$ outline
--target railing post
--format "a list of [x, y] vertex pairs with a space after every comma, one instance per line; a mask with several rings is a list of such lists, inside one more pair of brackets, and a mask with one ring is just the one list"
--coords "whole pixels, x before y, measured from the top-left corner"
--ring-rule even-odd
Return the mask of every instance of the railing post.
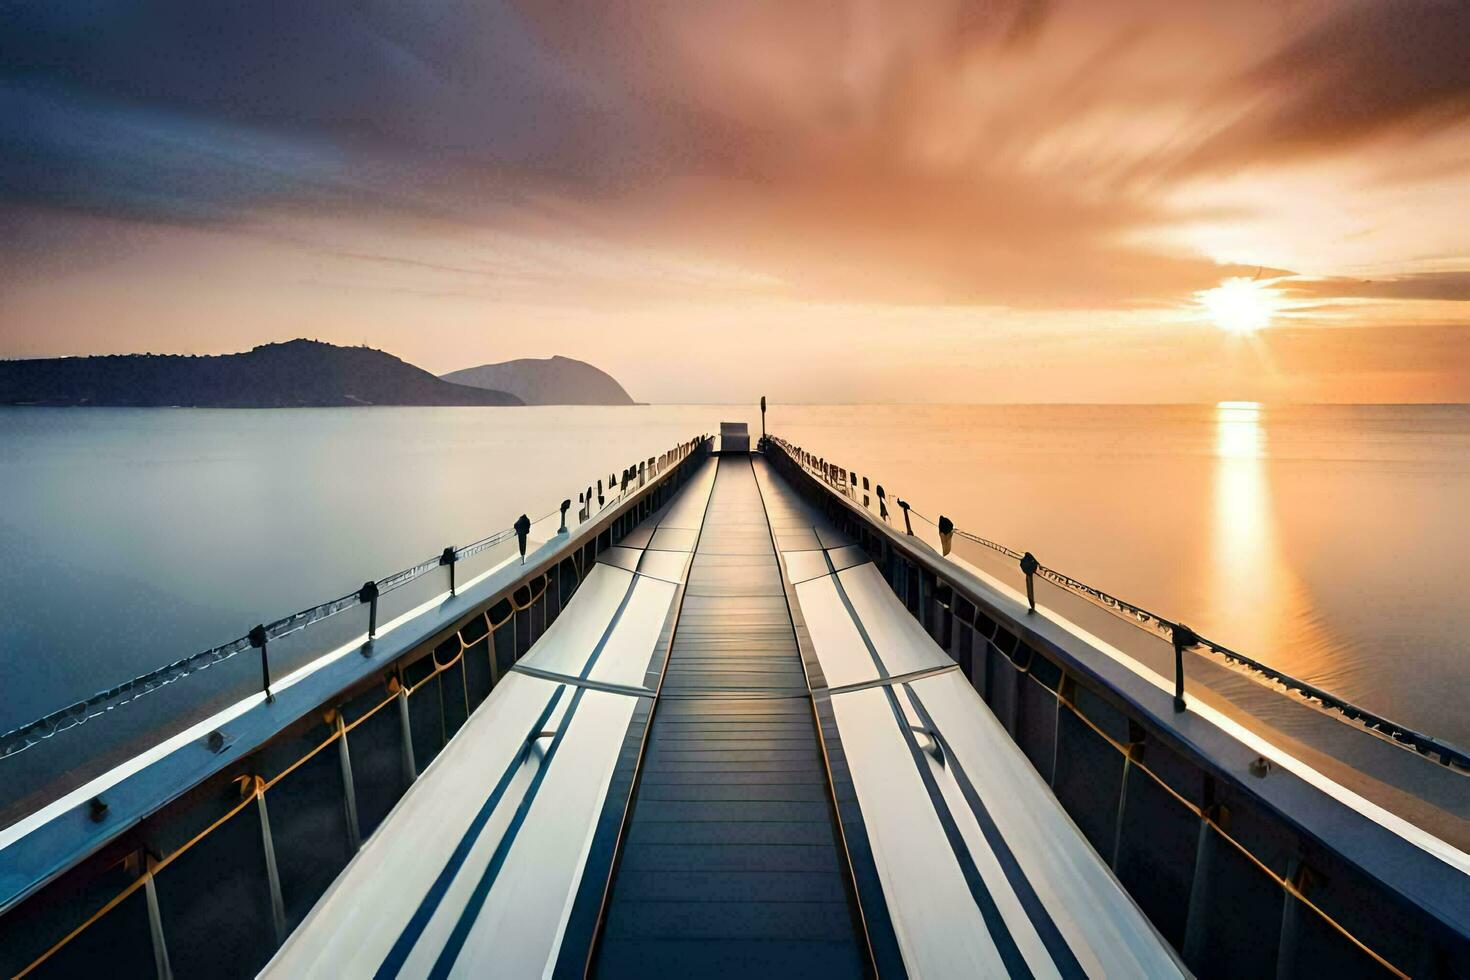
[[352, 852], [356, 853], [361, 847], [361, 834], [355, 794], [355, 787], [345, 724], [340, 708], [333, 711], [338, 744], [339, 764], [344, 790], [344, 813]]
[[953, 522], [945, 516], [941, 515], [939, 519], [938, 526], [942, 550], [942, 555], [947, 556], [951, 551], [954, 528]]
[[1027, 551], [1019, 561], [1021, 569], [1026, 577], [1026, 585], [1028, 605], [1028, 612], [1034, 613], [1035, 609], [1034, 584], [1034, 574], [1039, 568], [1039, 562], [1031, 552]]
[[370, 642], [376, 635], [379, 589], [375, 581], [369, 581], [364, 583], [358, 594], [359, 602], [369, 603], [369, 615], [368, 638]]
[[886, 501], [886, 497], [884, 489], [881, 484], [876, 487], [876, 493], [879, 501], [880, 513], [880, 518], [887, 523], [889, 516]]
[[1210, 915], [1210, 896], [1214, 870], [1216, 842], [1209, 813], [1213, 806], [1207, 806], [1200, 819], [1190, 896], [1187, 908], [1185, 934], [1180, 952], [1185, 964], [1197, 970], [1209, 931]]
[[[402, 741], [402, 763], [406, 786], [416, 780], [417, 774], [413, 744], [411, 719], [407, 688], [400, 683], [397, 694]], [[492, 671], [493, 669], [493, 637], [492, 639]]]
[[1297, 950], [1301, 903], [1295, 898], [1294, 891], [1300, 890], [1300, 880], [1305, 871], [1299, 855], [1293, 854], [1288, 862], [1285, 875], [1287, 886], [1283, 888], [1283, 904], [1276, 965], [1276, 978], [1293, 977]]
[[564, 534], [568, 532], [567, 523], [567, 514], [571, 504], [570, 499], [565, 499], [562, 503], [560, 508], [561, 516], [561, 520], [558, 534]]
[[445, 548], [440, 557], [439, 564], [442, 566], [447, 566], [449, 570], [450, 590], [450, 596], [456, 596], [455, 565], [457, 561], [457, 557], [453, 546], [449, 546]]
[[901, 498], [896, 498], [896, 501], [902, 510], [904, 517], [906, 533], [912, 537], [913, 533], [910, 516], [910, 504]]
[[154, 859], [150, 856], [144, 856], [148, 867], [144, 870], [145, 879], [144, 884], [146, 907], [156, 975], [159, 980], [172, 980], [173, 975], [167, 949], [153, 871]]
[[1182, 653], [1185, 648], [1197, 646], [1200, 642], [1199, 636], [1191, 629], [1182, 623], [1175, 623], [1171, 628], [1173, 642], [1175, 666], [1175, 688], [1173, 704], [1175, 712], [1184, 712], [1187, 706], [1184, 696], [1184, 674]]
[[518, 538], [519, 551], [521, 562], [524, 565], [527, 547], [528, 536], [531, 525], [528, 515], [524, 514], [514, 523], [514, 529]]
[[271, 681], [268, 660], [266, 631], [262, 623], [249, 630], [248, 639], [250, 646], [260, 650], [263, 684], [263, 689], [268, 703], [275, 701], [270, 688]]
[[760, 400], [761, 421], [762, 429], [762, 441], [764, 442], [766, 438], [766, 418], [767, 404], [766, 397], [763, 395]]
[[265, 859], [272, 918], [277, 944], [284, 943], [287, 935], [283, 898], [280, 881], [279, 870], [274, 847], [267, 804], [262, 780], [258, 777], [242, 777], [252, 780], [261, 829], [262, 843]]

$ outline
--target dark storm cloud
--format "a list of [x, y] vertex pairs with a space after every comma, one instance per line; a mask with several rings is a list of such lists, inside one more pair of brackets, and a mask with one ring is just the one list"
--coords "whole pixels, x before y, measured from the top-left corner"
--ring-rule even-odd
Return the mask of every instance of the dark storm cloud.
[[[502, 5], [461, 2], [426, 4], [318, 2], [147, 2], [100, 0], [90, 3], [8, 3], [0, 43], [0, 196], [7, 200], [182, 220], [223, 216], [262, 200], [316, 200], [339, 207], [346, 200], [411, 196], [416, 179], [432, 190], [445, 174], [470, 165], [567, 172], [589, 162], [601, 167], [617, 155], [588, 153], [600, 133], [611, 143], [616, 104], [542, 52], [517, 15]], [[636, 138], [637, 124], [623, 122], [624, 145]]]
[[102, 102], [34, 85], [0, 85], [0, 118], [5, 119], [2, 192], [11, 200], [142, 219], [209, 221], [230, 217], [240, 208], [274, 198], [325, 194], [341, 182], [342, 155], [322, 141], [283, 137], [269, 131], [187, 116], [145, 105]]
[[1280, 46], [1226, 89], [1225, 98], [1250, 102], [1251, 108], [1241, 119], [1189, 154], [1189, 168], [1236, 165], [1273, 156], [1307, 155], [1332, 151], [1367, 138], [1402, 129], [1436, 129], [1470, 116], [1470, 4], [1462, 0], [1358, 0], [1331, 10], [1316, 26]]
[[217, 2], [109, 0], [59, 4], [43, 2], [9, 3], [0, 56], [6, 81], [37, 83], [123, 104], [148, 105], [189, 115], [350, 139], [399, 142], [444, 149], [484, 145], [485, 122], [509, 144], [535, 130], [528, 124], [539, 105], [553, 104], [558, 87], [551, 66], [539, 60], [519, 20], [500, 5], [458, 2], [435, 4], [351, 3], [340, 0], [221, 0]]
[[[374, 179], [362, 161], [384, 159], [417, 165], [431, 182], [491, 170], [602, 185], [693, 172], [769, 179], [806, 156], [810, 142], [831, 135], [822, 122], [767, 113], [708, 66], [750, 53], [723, 49], [727, 42], [811, 58], [815, 84], [832, 93], [831, 119], [863, 119], [902, 82], [854, 96], [839, 85], [854, 6], [840, 1], [795, 11], [785, 4], [725, 4], [735, 36], [690, 37], [704, 16], [658, 0], [616, 0], [573, 7], [464, 0], [421, 3], [266, 0], [95, 0], [73, 3], [25, 0], [7, 5], [0, 40], [0, 90], [6, 139], [0, 162], [5, 198], [117, 208], [129, 214], [156, 204], [165, 218], [230, 209], [257, 195], [257, 177], [284, 176], [274, 191], [282, 196], [330, 194], [335, 180], [360, 190]], [[1046, 3], [1021, 2], [963, 4], [946, 27], [970, 49], [1033, 39], [1046, 19]], [[887, 71], [896, 78], [909, 75], [933, 45], [888, 58]], [[272, 165], [296, 152], [304, 160], [304, 180], [292, 180]], [[176, 156], [149, 188], [149, 169]]]

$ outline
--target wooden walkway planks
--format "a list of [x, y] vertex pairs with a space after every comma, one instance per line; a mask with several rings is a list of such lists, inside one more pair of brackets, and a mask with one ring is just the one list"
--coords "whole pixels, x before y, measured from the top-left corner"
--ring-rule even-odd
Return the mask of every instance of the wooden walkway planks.
[[856, 976], [865, 973], [864, 944], [855, 923], [808, 692], [764, 507], [747, 456], [721, 458], [642, 763], [639, 783], [607, 909], [595, 970], [597, 976]]

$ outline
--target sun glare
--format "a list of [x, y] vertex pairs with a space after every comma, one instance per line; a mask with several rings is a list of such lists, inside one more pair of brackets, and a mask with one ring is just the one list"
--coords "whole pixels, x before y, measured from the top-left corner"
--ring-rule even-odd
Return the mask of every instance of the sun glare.
[[1228, 333], [1239, 335], [1249, 335], [1269, 326], [1276, 311], [1276, 292], [1264, 284], [1249, 278], [1226, 278], [1219, 286], [1196, 293], [1198, 302], [1216, 326]]

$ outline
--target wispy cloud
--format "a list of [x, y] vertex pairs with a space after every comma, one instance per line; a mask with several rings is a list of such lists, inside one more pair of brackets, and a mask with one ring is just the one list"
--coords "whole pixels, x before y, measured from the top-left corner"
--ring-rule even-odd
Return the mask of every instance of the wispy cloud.
[[1356, 279], [1340, 277], [1294, 280], [1285, 284], [1289, 293], [1302, 296], [1470, 302], [1470, 271], [1418, 273], [1379, 279]]

